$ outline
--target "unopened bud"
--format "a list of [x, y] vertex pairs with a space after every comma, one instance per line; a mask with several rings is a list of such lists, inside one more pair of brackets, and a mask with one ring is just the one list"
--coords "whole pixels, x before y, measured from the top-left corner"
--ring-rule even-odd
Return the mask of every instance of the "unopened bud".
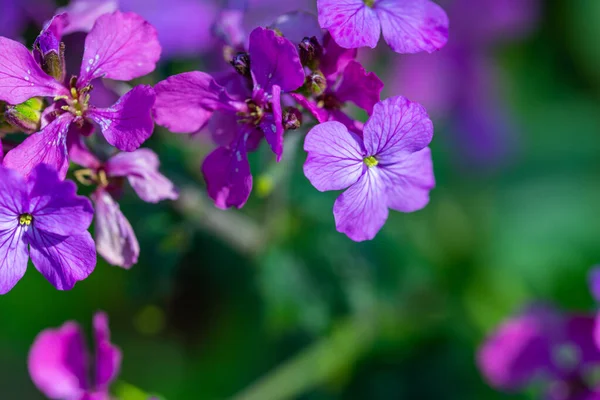
[[322, 56], [323, 51], [322, 47], [315, 36], [311, 37], [312, 38], [306, 37], [303, 38], [299, 45], [299, 52], [302, 64], [307, 65], [311, 64]]
[[286, 130], [294, 130], [300, 128], [302, 121], [302, 114], [297, 108], [291, 107], [287, 107], [283, 113], [283, 125]]
[[35, 40], [33, 52], [36, 60], [43, 70], [48, 74], [60, 82], [64, 80], [66, 71], [65, 68], [65, 59], [64, 54], [65, 48], [64, 43], [60, 42], [49, 30], [46, 30]]
[[239, 74], [243, 76], [248, 78], [251, 76], [250, 67], [250, 58], [248, 53], [243, 52], [239, 52], [231, 59], [230, 63], [236, 70]]
[[306, 78], [305, 86], [312, 95], [319, 96], [324, 92], [327, 87], [327, 82], [325, 77], [319, 72], [315, 72], [310, 75]]
[[10, 105], [6, 106], [6, 109], [4, 113], [5, 120], [11, 125], [21, 131], [28, 133], [32, 133], [39, 130], [41, 118], [41, 113], [43, 105], [43, 101], [39, 98], [32, 98], [23, 103], [14, 106]]

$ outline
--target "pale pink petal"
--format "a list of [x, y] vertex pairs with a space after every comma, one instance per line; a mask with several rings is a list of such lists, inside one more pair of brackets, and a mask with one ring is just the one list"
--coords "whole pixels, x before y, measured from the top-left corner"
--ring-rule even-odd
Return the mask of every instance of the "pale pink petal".
[[449, 22], [446, 13], [440, 6], [429, 0], [377, 0], [374, 8], [381, 23], [384, 39], [396, 53], [414, 53], [425, 51], [430, 53], [440, 49], [445, 45], [448, 39], [448, 30]]
[[376, 46], [380, 36], [381, 31], [381, 27], [379, 19], [374, 9], [367, 6], [363, 0], [317, 0], [317, 4], [319, 17], [319, 22], [321, 27], [328, 30], [335, 41], [338, 45], [344, 48], [357, 48], [366, 46], [372, 48]]
[[60, 95], [68, 95], [68, 91], [65, 87], [43, 71], [33, 57], [30, 51], [23, 45], [17, 42], [4, 37], [0, 37], [0, 100], [4, 101], [10, 104], [19, 104], [33, 97], [40, 96], [52, 97]]
[[47, 164], [57, 170], [59, 175], [60, 179], [64, 179], [67, 173], [69, 165], [67, 155], [67, 148], [66, 144], [68, 131], [73, 119], [72, 114], [63, 114], [50, 123], [39, 132], [28, 136], [25, 141], [7, 153], [4, 159], [3, 164], [9, 168], [13, 169], [27, 177], [38, 164]]
[[80, 327], [75, 322], [67, 322], [62, 327], [55, 329], [46, 329], [37, 336], [30, 350], [28, 360], [28, 367], [31, 378], [38, 389], [49, 399], [64, 400], [75, 400], [80, 398], [88, 388], [87, 373], [87, 354], [85, 346], [85, 339]]
[[355, 241], [372, 240], [378, 232], [383, 226], [388, 216], [387, 198], [383, 181], [380, 176], [377, 168], [368, 168], [367, 172], [353, 185], [339, 196], [334, 205], [333, 211], [336, 223], [336, 227], [339, 232], [344, 233], [351, 239]]
[[91, 107], [86, 114], [88, 118], [92, 119], [100, 125], [102, 132], [108, 143], [123, 151], [132, 151], [137, 149], [147, 139], [151, 136], [154, 128], [154, 123], [152, 119], [152, 108], [156, 98], [155, 93], [152, 87], [147, 85], [140, 85], [135, 87], [123, 96], [110, 108], [97, 108]]
[[156, 100], [153, 111], [156, 123], [167, 128], [173, 132], [180, 133], [193, 133], [198, 131], [206, 125], [215, 110], [234, 110], [228, 103], [232, 100], [225, 89], [216, 82], [212, 76], [202, 72], [188, 72], [169, 77], [155, 86]]
[[126, 81], [143, 76], [153, 71], [160, 57], [161, 49], [155, 28], [137, 14], [129, 12], [125, 13], [115, 11], [114, 13], [101, 15], [96, 21], [85, 42], [85, 49], [78, 83], [79, 87], [85, 86], [95, 78], [105, 77], [110, 79]]
[[96, 214], [95, 225], [95, 235], [97, 251], [108, 263], [128, 269], [137, 262], [140, 250], [139, 244], [132, 227], [121, 211], [117, 202], [105, 191], [100, 190], [91, 195], [94, 202]]
[[367, 167], [363, 160], [365, 152], [360, 139], [356, 134], [352, 133], [341, 123], [334, 121], [318, 124], [310, 130], [305, 139], [304, 148], [309, 154], [304, 165], [304, 173], [307, 178], [319, 191], [336, 190], [344, 189], [357, 182], [364, 173]]

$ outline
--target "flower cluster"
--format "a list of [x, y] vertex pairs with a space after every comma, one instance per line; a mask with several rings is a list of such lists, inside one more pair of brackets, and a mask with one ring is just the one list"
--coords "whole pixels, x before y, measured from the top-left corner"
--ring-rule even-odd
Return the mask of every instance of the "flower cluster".
[[[478, 359], [479, 368], [489, 383], [496, 388], [508, 391], [519, 391], [537, 382], [543, 385], [541, 398], [552, 400], [574, 400], [587, 399], [591, 400], [600, 398], [600, 387], [594, 373], [600, 366], [600, 338], [598, 328], [598, 317], [593, 315], [570, 313], [564, 313], [550, 306], [534, 305], [502, 324], [486, 341], [479, 350]], [[600, 302], [600, 269], [594, 269], [590, 276], [591, 291], [596, 300]]]

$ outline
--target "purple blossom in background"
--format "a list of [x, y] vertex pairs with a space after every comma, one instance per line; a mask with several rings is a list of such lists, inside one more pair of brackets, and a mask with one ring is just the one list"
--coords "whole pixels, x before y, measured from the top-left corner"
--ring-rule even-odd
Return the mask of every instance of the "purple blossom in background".
[[[519, 391], [536, 382], [546, 382], [543, 398], [550, 400], [600, 400], [600, 388], [593, 378], [593, 371], [600, 366], [600, 350], [597, 329], [597, 317], [590, 315], [565, 314], [549, 307], [536, 306], [528, 309], [504, 323], [491, 335], [486, 340], [479, 350], [477, 359], [480, 370], [489, 383], [496, 388], [507, 391]], [[592, 292], [596, 297], [600, 277], [597, 270], [592, 273], [590, 281]]]
[[[32, 97], [54, 97], [55, 103], [50, 122], [43, 124], [41, 131], [30, 136], [21, 144], [6, 154], [3, 164], [26, 175], [38, 164], [45, 163], [56, 168], [61, 177], [65, 177], [68, 167], [68, 136], [89, 135], [93, 132], [92, 122], [98, 123], [107, 142], [123, 151], [134, 151], [152, 134], [153, 128], [151, 109], [155, 99], [154, 89], [146, 85], [137, 86], [120, 98], [111, 108], [98, 108], [89, 104], [92, 80], [103, 77], [115, 80], [131, 80], [153, 71], [160, 55], [160, 49], [154, 28], [140, 17], [132, 13], [122, 13], [118, 11], [111, 14], [105, 14], [98, 18], [86, 39], [83, 60], [78, 78], [64, 82], [49, 73], [44, 63], [40, 64], [22, 44], [0, 36], [3, 51], [0, 55], [0, 99], [10, 104], [18, 104]], [[70, 15], [66, 13], [57, 16], [45, 27], [36, 42], [44, 54], [50, 51], [61, 52], [57, 47], [63, 32], [69, 25]]]
[[0, 0], [0, 36], [15, 38], [21, 34], [27, 22], [32, 21], [40, 23], [52, 16], [55, 6], [53, 0]]
[[394, 60], [385, 86], [391, 88], [391, 93], [400, 92], [426, 106], [432, 116], [447, 117], [453, 122], [453, 139], [448, 145], [455, 148], [460, 157], [460, 162], [469, 167], [497, 167], [516, 151], [516, 130], [506, 105], [502, 100], [502, 78], [496, 62], [489, 51], [497, 44], [521, 38], [535, 27], [539, 9], [539, 0], [454, 0], [446, 6], [452, 24], [453, 38], [443, 50], [431, 55], [418, 55]]
[[429, 192], [435, 185], [429, 144], [433, 135], [433, 126], [423, 107], [399, 96], [382, 101], [375, 105], [373, 114], [365, 124], [362, 138], [348, 130], [343, 124], [333, 121], [320, 124], [313, 128], [306, 137], [304, 148], [309, 154], [303, 168], [305, 175], [319, 191], [348, 189], [337, 198], [333, 210], [337, 229], [356, 241], [371, 240], [386, 222], [389, 208], [403, 212], [412, 212], [422, 208], [429, 202]]
[[151, 149], [141, 149], [128, 153], [118, 153], [103, 163], [86, 149], [82, 143], [72, 146], [72, 159], [80, 165], [86, 167], [86, 170], [79, 170], [74, 174], [87, 184], [94, 184], [98, 187], [91, 196], [95, 206], [95, 240], [98, 253], [111, 264], [125, 268], [129, 268], [137, 262], [140, 251], [140, 247], [132, 227], [120, 209], [117, 199], [121, 196], [123, 188], [123, 178], [127, 179], [130, 185], [142, 200], [153, 204], [166, 199], [175, 200], [179, 196], [172, 182], [158, 171], [159, 163], [158, 157]]
[[85, 337], [80, 326], [76, 322], [69, 321], [59, 328], [43, 330], [36, 338], [30, 350], [28, 362], [29, 372], [32, 380], [39, 390], [49, 399], [64, 400], [110, 400], [109, 387], [120, 371], [122, 355], [120, 350], [110, 342], [110, 332], [108, 324], [108, 318], [105, 313], [99, 312], [94, 315], [93, 324], [94, 331], [95, 353], [94, 361], [90, 362], [85, 342]]
[[329, 30], [333, 38], [342, 48], [357, 48], [366, 46], [375, 48], [382, 32], [385, 40], [396, 53], [415, 53], [423, 51], [432, 52], [438, 50], [444, 46], [448, 39], [448, 17], [442, 8], [430, 0], [317, 0], [319, 22], [322, 28]]
[[93, 217], [93, 211], [90, 201], [86, 198], [76, 195], [76, 185], [70, 181], [60, 181], [56, 171], [46, 165], [38, 165], [32, 172], [27, 180], [14, 171], [0, 166], [0, 233], [2, 237], [0, 248], [0, 294], [8, 293], [24, 275], [30, 258], [38, 271], [53, 285], [60, 290], [69, 290], [79, 281], [88, 277], [96, 265], [96, 253], [94, 243], [88, 230]]
[[227, 84], [229, 91], [209, 75], [201, 72], [189, 72], [173, 76], [155, 86], [157, 96], [154, 112], [156, 122], [174, 132], [194, 134], [209, 123], [217, 141], [221, 146], [208, 155], [203, 164], [202, 169], [207, 185], [209, 195], [219, 208], [241, 207], [247, 202], [252, 186], [252, 177], [246, 153], [255, 149], [264, 136], [279, 161], [283, 151], [283, 133], [281, 97], [282, 93], [293, 91], [304, 83], [304, 74], [296, 47], [288, 40], [277, 35], [274, 31], [257, 27], [250, 35], [248, 53], [239, 53], [234, 60], [238, 74], [226, 76], [231, 82]]

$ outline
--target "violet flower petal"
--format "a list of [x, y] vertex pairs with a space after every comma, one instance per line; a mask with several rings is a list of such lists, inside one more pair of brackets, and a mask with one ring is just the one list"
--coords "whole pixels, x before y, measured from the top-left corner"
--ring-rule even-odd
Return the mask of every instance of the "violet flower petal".
[[99, 190], [91, 195], [95, 205], [95, 239], [98, 252], [108, 263], [128, 269], [133, 265], [137, 263], [140, 250], [139, 244], [132, 227], [121, 211], [118, 203], [114, 200], [110, 194], [102, 190]]
[[366, 46], [374, 49], [379, 39], [381, 31], [381, 25], [376, 11], [372, 8], [367, 6], [363, 0], [317, 0], [318, 16], [319, 22], [321, 27], [328, 30], [338, 45], [344, 48], [357, 48]]
[[104, 312], [99, 312], [94, 315], [93, 321], [94, 335], [96, 346], [96, 389], [107, 389], [108, 385], [115, 379], [119, 372], [121, 364], [122, 356], [121, 350], [110, 342], [110, 330], [108, 324], [108, 317]]
[[89, 387], [86, 377], [87, 355], [84, 336], [79, 325], [73, 322], [68, 322], [56, 329], [47, 329], [38, 334], [30, 350], [28, 360], [28, 367], [31, 378], [38, 389], [47, 397], [51, 399], [78, 399]]
[[372, 114], [374, 105], [380, 101], [380, 94], [384, 86], [383, 82], [379, 78], [374, 72], [367, 72], [359, 62], [352, 60], [347, 65], [343, 72], [341, 83], [335, 92], [336, 97], [339, 101], [344, 102], [350, 101], [366, 111], [369, 115]]
[[249, 42], [249, 52], [251, 63], [251, 70], [255, 85], [269, 93], [272, 89], [273, 85], [278, 85], [284, 93], [295, 90], [304, 84], [305, 75], [296, 46], [286, 38], [277, 35], [274, 31], [260, 27], [258, 27], [251, 32]]
[[373, 114], [364, 126], [364, 143], [369, 155], [376, 155], [381, 164], [393, 163], [398, 152], [413, 152], [421, 150], [431, 142], [433, 135], [433, 125], [424, 108], [420, 105], [400, 96], [396, 96], [380, 102], [374, 106]]
[[407, 0], [403, 1], [393, 0], [376, 0], [374, 8], [380, 20], [383, 35], [385, 40], [396, 53], [417, 53], [423, 51], [431, 53], [445, 46], [448, 39], [448, 31], [449, 21], [445, 11], [437, 4], [428, 0]]
[[383, 226], [388, 216], [387, 198], [384, 185], [383, 187], [384, 180], [379, 176], [380, 172], [377, 168], [368, 168], [358, 181], [339, 196], [334, 205], [333, 211], [335, 219], [336, 227], [339, 232], [344, 233], [351, 239], [355, 241], [372, 240], [378, 232]]
[[96, 252], [94, 242], [89, 232], [85, 232], [79, 235], [66, 237], [34, 228], [27, 231], [30, 248], [30, 257], [36, 269], [58, 290], [69, 290], [73, 288], [75, 283], [88, 277], [94, 269], [96, 264]]
[[271, 101], [272, 105], [272, 113], [267, 114], [262, 120], [260, 124], [260, 127], [264, 134], [267, 141], [276, 157], [277, 162], [279, 162], [283, 153], [283, 139], [284, 131], [282, 123], [281, 92], [281, 88], [277, 85], [272, 85], [272, 97]]
[[0, 37], [0, 78], [0, 100], [4, 101], [11, 104], [19, 104], [33, 97], [40, 96], [52, 97], [56, 96], [69, 94], [66, 88], [43, 71], [35, 60], [30, 51], [23, 45], [17, 42], [4, 37]]
[[96, 78], [104, 77], [110, 79], [126, 81], [143, 76], [153, 71], [160, 56], [161, 48], [157, 38], [156, 29], [146, 21], [136, 14], [132, 13], [122, 13], [118, 11], [111, 14], [104, 14], [97, 19], [94, 26], [87, 36], [85, 42], [85, 47], [78, 84], [79, 87], [83, 87]]
[[588, 282], [592, 296], [598, 302], [600, 302], [600, 266], [595, 266], [589, 273]]
[[350, 131], [342, 124], [334, 121], [319, 124], [310, 130], [306, 137], [304, 144], [304, 150], [308, 152], [308, 156], [304, 166], [304, 174], [314, 187], [319, 191], [336, 190], [342, 190], [356, 183], [365, 172], [367, 167], [363, 161], [365, 150], [359, 137]]
[[205, 73], [194, 71], [172, 76], [160, 82], [155, 86], [156, 96], [156, 102], [153, 109], [153, 113], [157, 124], [165, 127], [175, 133], [195, 133], [205, 126], [215, 110], [226, 109], [234, 110], [229, 104], [232, 100], [225, 89], [216, 82], [213, 77]]
[[4, 231], [13, 228], [18, 216], [22, 213], [27, 211], [29, 206], [29, 200], [27, 194], [27, 185], [25, 179], [16, 171], [0, 166], [0, 230]]
[[100, 125], [103, 134], [107, 141], [112, 145], [123, 151], [132, 151], [140, 147], [143, 142], [151, 136], [154, 128], [154, 123], [152, 119], [152, 107], [155, 102], [156, 97], [153, 87], [146, 85], [140, 85], [135, 87], [123, 96], [110, 108], [100, 108], [90, 107], [86, 115]]
[[323, 45], [324, 53], [321, 58], [319, 67], [324, 76], [330, 80], [335, 81], [337, 75], [345, 69], [349, 62], [356, 59], [357, 53], [357, 49], [347, 49], [340, 46], [332, 39], [331, 35], [328, 31], [323, 37]]
[[71, 0], [68, 6], [58, 10], [57, 13], [63, 12], [68, 14], [69, 16], [68, 24], [65, 25], [62, 33], [66, 35], [75, 32], [89, 32], [93, 27], [97, 19], [101, 16], [118, 10], [119, 6], [119, 0]]
[[[18, 214], [14, 216], [12, 228], [4, 227], [0, 230], [0, 253], [2, 256], [0, 259], [0, 294], [5, 294], [9, 292], [24, 275], [26, 271], [29, 257], [27, 243], [23, 238], [24, 228], [18, 225]], [[3, 211], [2, 217], [7, 216]]]
[[93, 209], [90, 201], [85, 197], [76, 195], [77, 185], [71, 181], [60, 181], [56, 171], [47, 165], [41, 164], [36, 167], [29, 176], [28, 183], [28, 188], [30, 203], [28, 211], [35, 217], [34, 223], [35, 229], [39, 229], [59, 235], [66, 236], [80, 234], [88, 229], [93, 218]]
[[106, 165], [106, 171], [109, 177], [118, 176], [126, 177], [134, 190], [143, 201], [154, 203], [168, 199], [174, 200], [178, 198], [178, 194], [172, 182], [158, 171], [159, 163], [159, 158], [152, 150], [143, 148], [130, 153], [119, 153], [111, 158]]
[[19, 145], [7, 153], [4, 159], [4, 165], [10, 168], [18, 171], [27, 177], [38, 164], [47, 164], [57, 170], [59, 175], [60, 179], [64, 179], [67, 173], [69, 165], [67, 155], [67, 148], [66, 143], [68, 130], [73, 120], [73, 116], [67, 113], [60, 116], [46, 126], [40, 131], [29, 136]]

